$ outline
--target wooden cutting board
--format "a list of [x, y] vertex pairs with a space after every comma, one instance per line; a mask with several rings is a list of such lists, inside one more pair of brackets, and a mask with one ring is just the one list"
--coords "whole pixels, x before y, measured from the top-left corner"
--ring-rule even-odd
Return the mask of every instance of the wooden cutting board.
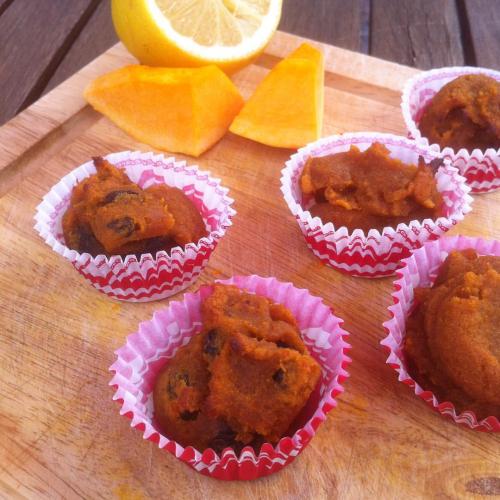
[[[391, 299], [392, 279], [367, 280], [349, 277], [322, 265], [307, 248], [298, 227], [287, 208], [279, 190], [280, 171], [291, 151], [267, 147], [230, 134], [198, 160], [185, 158], [221, 178], [234, 197], [237, 216], [194, 289], [217, 278], [254, 273], [292, 282], [322, 297], [344, 320], [350, 335], [352, 363], [344, 394], [309, 446], [293, 464], [273, 476], [251, 482], [221, 482], [200, 475], [141, 437], [118, 412], [119, 406], [113, 400], [108, 369], [126, 336], [168, 301], [140, 304], [115, 302], [93, 289], [69, 264], [50, 249], [33, 230], [33, 214], [42, 197], [57, 180], [90, 157], [127, 149], [151, 149], [138, 143], [85, 105], [81, 91], [90, 79], [134, 60], [121, 45], [117, 45], [0, 129], [0, 289], [2, 321], [0, 341], [0, 496], [5, 497], [227, 498], [376, 498], [471, 497], [500, 493], [500, 436], [464, 429], [433, 412], [405, 386], [397, 381], [396, 373], [385, 364], [386, 356], [379, 344]], [[371, 130], [406, 134], [399, 108], [401, 87], [417, 70], [317, 43], [326, 58], [325, 120], [324, 135], [349, 131]], [[279, 32], [259, 60], [233, 77], [246, 98], [270, 68], [304, 40]], [[452, 233], [500, 238], [499, 192], [474, 197], [474, 210]]]

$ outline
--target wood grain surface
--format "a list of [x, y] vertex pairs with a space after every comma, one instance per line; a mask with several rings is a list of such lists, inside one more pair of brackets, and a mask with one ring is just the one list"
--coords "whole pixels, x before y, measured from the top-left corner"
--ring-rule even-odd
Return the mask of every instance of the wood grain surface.
[[[7, 6], [0, 18], [0, 70], [0, 76], [11, 84], [2, 86], [2, 95], [0, 99], [0, 115], [12, 116], [38, 96], [65, 53], [74, 33], [84, 24], [95, 0], [72, 0], [70, 9], [64, 10], [69, 3], [65, 0], [43, 0], [39, 1], [25, 0], [17, 0]], [[54, 22], [62, 17], [65, 22]]]
[[72, 43], [69, 49], [59, 65], [52, 75], [46, 86], [43, 90], [44, 93], [50, 91], [60, 83], [68, 78], [118, 41], [111, 19], [110, 1], [101, 1], [91, 15], [89, 19]]
[[[148, 150], [85, 105], [80, 94], [90, 78], [131, 60], [119, 44], [0, 129], [0, 172], [5, 193], [0, 199], [0, 311], [2, 318], [0, 350], [0, 496], [8, 498], [247, 498], [251, 499], [474, 498], [500, 494], [500, 436], [463, 429], [433, 412], [405, 386], [397, 382], [396, 373], [385, 364], [386, 356], [380, 346], [393, 280], [352, 278], [322, 265], [310, 252], [279, 191], [280, 170], [292, 151], [267, 147], [229, 134], [198, 160], [186, 159], [221, 178], [235, 199], [236, 218], [194, 288], [218, 278], [254, 273], [292, 282], [320, 296], [344, 319], [353, 349], [346, 390], [310, 444], [293, 464], [271, 477], [246, 483], [220, 482], [198, 474], [133, 431], [112, 400], [109, 368], [126, 337], [168, 301], [140, 304], [118, 303], [97, 292], [63, 259], [54, 253], [32, 230], [35, 207], [54, 182], [92, 156], [127, 149]], [[325, 120], [324, 135], [347, 131], [375, 130], [405, 134], [399, 107], [401, 86], [417, 70], [318, 43], [326, 58]], [[261, 59], [233, 77], [237, 86], [247, 98], [271, 66], [302, 42], [298, 37], [278, 32]], [[475, 197], [473, 211], [452, 233], [500, 237], [499, 211], [500, 192]]]
[[466, 13], [462, 18], [467, 20], [464, 27], [465, 31], [468, 50], [470, 54], [470, 64], [497, 69], [500, 69], [500, 5], [490, 0], [461, 0], [464, 4], [463, 9]]
[[[282, 18], [278, 29], [326, 43], [423, 69], [454, 64], [480, 65], [500, 70], [500, 11], [497, 0], [283, 0]], [[91, 61], [118, 41], [112, 25], [109, 0], [0, 0], [0, 125], [5, 122]]]
[[284, 0], [282, 15], [279, 28], [284, 31], [359, 52], [368, 53], [370, 18], [370, 0], [352, 0], [348, 2], [344, 0], [309, 0], [306, 5], [303, 0]]
[[373, 3], [371, 18], [371, 48], [370, 53], [380, 58], [394, 60], [404, 64], [424, 69], [435, 67], [464, 65], [464, 61], [459, 22], [455, 0], [448, 0], [436, 2], [431, 0], [394, 1], [392, 0], [378, 0]]

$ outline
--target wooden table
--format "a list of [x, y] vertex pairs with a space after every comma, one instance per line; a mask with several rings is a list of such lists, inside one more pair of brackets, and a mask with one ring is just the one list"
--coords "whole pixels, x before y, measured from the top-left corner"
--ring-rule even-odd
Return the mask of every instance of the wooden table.
[[[283, 12], [280, 29], [305, 37], [422, 69], [450, 65], [476, 65], [500, 69], [500, 8], [497, 0], [283, 0]], [[108, 0], [0, 0], [0, 124], [5, 122], [117, 42], [112, 25]]]
[[[113, 351], [123, 345], [125, 337], [166, 303], [118, 304], [95, 291], [33, 232], [33, 213], [43, 194], [67, 172], [94, 154], [135, 148], [147, 150], [88, 107], [81, 96], [84, 85], [98, 75], [133, 60], [119, 44], [0, 130], [0, 314], [0, 498], [252, 498], [471, 498], [489, 498], [500, 493], [500, 439], [451, 424], [425, 406], [385, 364], [386, 357], [379, 345], [390, 299], [391, 280], [355, 280], [320, 264], [307, 248], [281, 196], [270, 196], [270, 192], [279, 193], [279, 171], [291, 151], [265, 147], [230, 134], [195, 163], [222, 178], [236, 200], [237, 219], [192, 290], [216, 277], [255, 273], [275, 276], [322, 296], [346, 322], [353, 361], [345, 393], [305, 452], [281, 473], [252, 483], [223, 483], [200, 476], [139, 436], [118, 413], [118, 406], [112, 402], [108, 368], [114, 360]], [[322, 47], [326, 57], [325, 135], [351, 130], [377, 129], [384, 132], [406, 133], [399, 109], [401, 86], [416, 70], [330, 47]], [[106, 3], [86, 2], [76, 34], [57, 67], [39, 88], [42, 93], [71, 60], [77, 67], [87, 62], [75, 49], [111, 33], [105, 22]], [[270, 67], [300, 42], [289, 34], [278, 33], [259, 60], [233, 77], [246, 98]], [[474, 210], [452, 233], [499, 237], [498, 192], [475, 197]], [[72, 6], [84, 4], [78, 0], [0, 1], [0, 25], [10, 10], [24, 4], [25, 23], [32, 4], [40, 6], [31, 16], [48, 37], [63, 25], [42, 20], [42, 6]], [[359, 42], [367, 43], [361, 27], [367, 23], [334, 22], [336, 1], [324, 1], [317, 20], [340, 27], [350, 40], [354, 25], [359, 26]], [[10, 43], [18, 52], [17, 66], [12, 58], [11, 72], [22, 66], [19, 49], [5, 33], [13, 18], [0, 29], [0, 52]], [[423, 2], [386, 2], [386, 11], [379, 12], [380, 19], [390, 17], [390, 10]], [[287, 1], [282, 27], [295, 29], [286, 9], [313, 1]], [[305, 34], [323, 36], [310, 17], [302, 20]], [[34, 30], [24, 41], [38, 50], [44, 46]], [[101, 30], [89, 30], [95, 15], [102, 21]], [[346, 2], [359, 9], [367, 21], [367, 11], [361, 9], [362, 2]], [[1, 57], [1, 74], [3, 80], [8, 59]], [[447, 5], [458, 19], [452, 3], [435, 0], [435, 4]], [[19, 92], [27, 78], [15, 77]], [[440, 64], [457, 64], [455, 59], [440, 59]], [[48, 73], [40, 69], [37, 81], [42, 82]], [[372, 26], [377, 13], [374, 0], [371, 13]], [[32, 66], [41, 61], [31, 53]], [[428, 56], [439, 57], [439, 51], [429, 51]], [[498, 15], [490, 10], [486, 20]], [[388, 49], [398, 37], [396, 30]]]

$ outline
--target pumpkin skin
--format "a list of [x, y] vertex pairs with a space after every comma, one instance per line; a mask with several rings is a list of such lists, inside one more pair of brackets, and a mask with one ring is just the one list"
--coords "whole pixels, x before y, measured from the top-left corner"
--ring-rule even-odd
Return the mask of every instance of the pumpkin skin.
[[270, 146], [289, 148], [298, 148], [318, 139], [321, 135], [323, 115], [324, 74], [322, 53], [308, 44], [303, 44], [297, 49], [276, 65], [260, 84], [230, 126], [230, 131], [236, 134]]
[[243, 105], [243, 100], [238, 90], [227, 76], [217, 66], [207, 66], [199, 68], [155, 68], [138, 65], [130, 65], [99, 77], [89, 84], [84, 93], [85, 98], [96, 109], [137, 140], [145, 143], [157, 149], [186, 154], [197, 157], [218, 141], [226, 132], [231, 122]]

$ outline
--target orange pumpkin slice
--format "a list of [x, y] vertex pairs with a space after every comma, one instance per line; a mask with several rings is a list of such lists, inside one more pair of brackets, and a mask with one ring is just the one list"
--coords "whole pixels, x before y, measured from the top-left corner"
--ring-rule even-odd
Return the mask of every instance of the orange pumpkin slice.
[[323, 98], [324, 88], [323, 56], [318, 50], [307, 44], [303, 44], [275, 66], [258, 87], [230, 126], [230, 131], [236, 134], [270, 146], [290, 148], [297, 148], [317, 139], [321, 136], [323, 116]]
[[130, 65], [97, 78], [85, 89], [84, 96], [95, 109], [105, 115], [126, 132], [136, 139], [158, 149], [198, 156], [208, 149], [224, 135], [233, 119], [243, 105], [243, 99], [230, 79], [217, 66], [209, 66], [191, 69], [177, 68], [154, 68], [138, 65]]

